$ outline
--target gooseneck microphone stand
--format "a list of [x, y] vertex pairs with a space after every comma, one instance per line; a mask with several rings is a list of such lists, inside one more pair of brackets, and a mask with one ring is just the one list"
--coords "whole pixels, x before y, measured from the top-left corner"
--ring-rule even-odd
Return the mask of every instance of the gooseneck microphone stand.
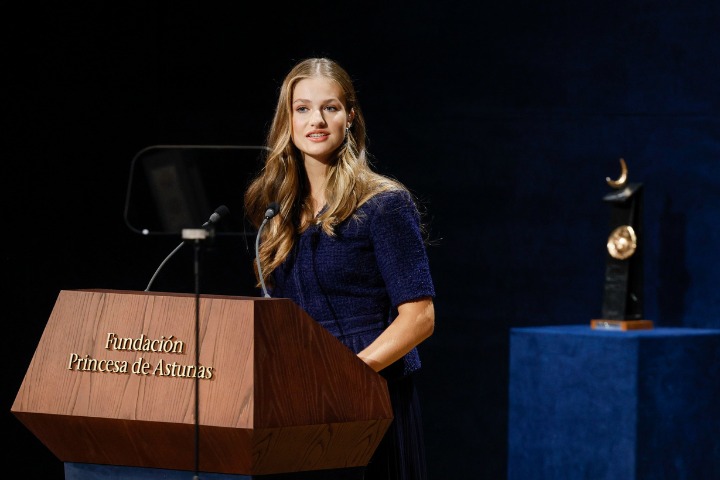
[[194, 249], [194, 303], [195, 308], [194, 321], [195, 333], [194, 337], [195, 349], [194, 405], [194, 480], [199, 480], [199, 465], [200, 451], [199, 444], [200, 434], [199, 411], [199, 394], [200, 380], [198, 374], [200, 363], [200, 273], [201, 241], [214, 236], [216, 223], [230, 213], [226, 206], [220, 205], [200, 229], [182, 229], [182, 242], [162, 261], [146, 287], [145, 291], [150, 291], [151, 286], [161, 269], [174, 254], [188, 241], [193, 241]]
[[261, 233], [267, 222], [279, 212], [279, 204], [276, 202], [271, 202], [268, 206], [264, 214], [264, 217], [258, 229], [255, 242], [255, 250], [257, 271], [263, 293], [263, 297], [267, 298], [271, 297], [266, 287], [259, 254], [259, 249]]

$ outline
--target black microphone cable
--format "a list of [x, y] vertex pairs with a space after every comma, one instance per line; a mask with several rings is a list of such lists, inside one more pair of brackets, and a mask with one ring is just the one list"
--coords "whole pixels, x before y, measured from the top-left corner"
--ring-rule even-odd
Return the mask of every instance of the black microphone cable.
[[345, 340], [345, 333], [342, 325], [338, 318], [337, 313], [330, 299], [328, 292], [319, 275], [318, 274], [317, 255], [316, 255], [322, 234], [321, 227], [315, 226], [316, 230], [312, 232], [311, 243], [311, 256], [313, 273], [318, 286], [319, 287], [326, 304], [332, 316], [334, 324], [338, 330], [339, 338]]

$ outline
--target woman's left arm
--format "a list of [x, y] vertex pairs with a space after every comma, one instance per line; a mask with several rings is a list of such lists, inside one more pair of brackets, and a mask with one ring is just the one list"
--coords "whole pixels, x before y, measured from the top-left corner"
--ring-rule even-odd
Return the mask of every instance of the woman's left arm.
[[434, 330], [435, 316], [433, 300], [430, 296], [420, 299], [403, 303], [398, 306], [398, 315], [375, 341], [360, 352], [357, 356], [377, 372], [385, 368], [401, 358], [424, 340], [431, 336]]

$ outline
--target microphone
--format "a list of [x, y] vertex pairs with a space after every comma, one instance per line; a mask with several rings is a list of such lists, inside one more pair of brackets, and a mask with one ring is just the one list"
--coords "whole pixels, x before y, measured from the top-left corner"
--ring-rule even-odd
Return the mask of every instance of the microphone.
[[222, 218], [226, 217], [229, 213], [229, 209], [224, 205], [220, 205], [211, 215], [208, 221], [203, 224], [202, 227], [203, 228], [211, 227], [218, 223]]
[[[229, 209], [224, 205], [220, 205], [211, 215], [209, 219], [202, 226], [202, 228], [207, 228], [212, 227], [229, 214]], [[151, 278], [145, 290], [146, 292], [149, 291], [152, 284], [162, 268], [173, 255], [186, 243], [184, 239], [160, 264]]]
[[271, 298], [266, 288], [259, 257], [259, 245], [261, 232], [266, 223], [279, 212], [279, 206], [277, 202], [271, 202], [268, 206], [265, 212], [263, 221], [258, 229], [255, 245], [256, 262], [258, 275], [263, 293], [264, 298]]

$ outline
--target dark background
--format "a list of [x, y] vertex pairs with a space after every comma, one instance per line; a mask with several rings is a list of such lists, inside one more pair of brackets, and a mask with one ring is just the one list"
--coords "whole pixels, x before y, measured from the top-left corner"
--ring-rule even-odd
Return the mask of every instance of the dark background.
[[[436, 245], [429, 249], [436, 287], [437, 333], [420, 347], [425, 369], [421, 382], [431, 478], [503, 479], [506, 473], [509, 330], [513, 327], [588, 323], [600, 315], [609, 209], [601, 198], [610, 191], [605, 177], [618, 178], [620, 157], [627, 161], [631, 181], [644, 184], [645, 317], [660, 326], [720, 328], [720, 227], [720, 3], [714, 0], [509, 1], [498, 3], [417, 1], [411, 2], [298, 3], [284, 6], [270, 2], [101, 2], [19, 5], [3, 16], [4, 137], [6, 145], [2, 169], [5, 330], [3, 398], [6, 465], [28, 477], [62, 478], [62, 465], [9, 411], [59, 290], [79, 288], [144, 289], [152, 273], [179, 239], [139, 236], [124, 225], [123, 212], [131, 159], [144, 147], [160, 144], [253, 145], [262, 144], [281, 80], [297, 59], [325, 54], [339, 61], [356, 79], [377, 169], [402, 179], [426, 205]], [[216, 250], [228, 260], [206, 283], [208, 293], [247, 293], [244, 242], [234, 239]], [[173, 259], [166, 276], [183, 283], [192, 275], [190, 249]]]

